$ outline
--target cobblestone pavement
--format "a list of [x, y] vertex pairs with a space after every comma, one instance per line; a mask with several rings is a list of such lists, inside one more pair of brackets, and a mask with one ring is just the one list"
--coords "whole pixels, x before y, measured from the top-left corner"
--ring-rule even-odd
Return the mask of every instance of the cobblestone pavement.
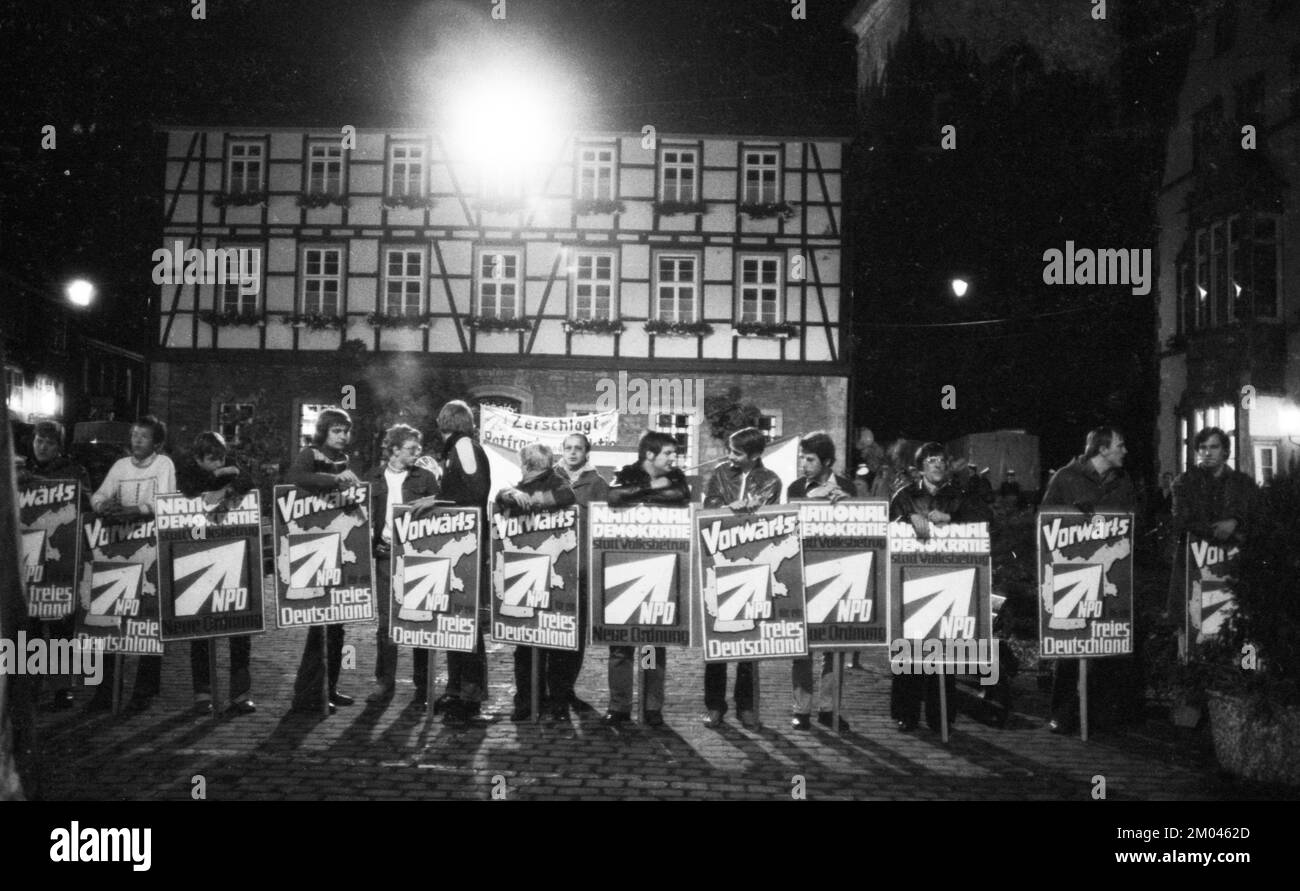
[[[77, 709], [40, 716], [42, 795], [46, 800], [189, 799], [200, 775], [210, 800], [489, 799], [494, 791], [510, 799], [789, 799], [801, 784], [809, 800], [1086, 800], [1102, 775], [1108, 800], [1272, 799], [1289, 793], [1225, 780], [1217, 774], [1206, 732], [1175, 728], [1157, 713], [1135, 729], [1095, 732], [1089, 742], [1053, 736], [1044, 729], [1047, 700], [1030, 673], [1015, 678], [1015, 712], [1007, 728], [997, 728], [971, 717], [982, 708], [974, 685], [958, 684], [963, 710], [948, 745], [926, 728], [900, 734], [888, 718], [889, 673], [883, 650], [864, 651], [865, 670], [845, 671], [844, 715], [853, 727], [848, 733], [790, 728], [789, 661], [762, 664], [761, 730], [745, 731], [731, 712], [720, 731], [702, 727], [702, 651], [669, 650], [665, 727], [610, 730], [599, 724], [606, 700], [606, 649], [587, 654], [577, 694], [597, 710], [576, 719], [569, 733], [553, 726], [510, 722], [512, 646], [489, 645], [492, 724], [459, 731], [411, 709], [410, 653], [402, 652], [396, 696], [385, 706], [366, 706], [374, 662], [374, 623], [348, 626], [347, 642], [355, 647], [355, 668], [345, 668], [340, 688], [357, 696], [357, 704], [327, 718], [288, 712], [293, 680], [306, 631], [271, 631], [255, 639], [252, 665], [257, 712], [248, 716], [192, 717], [187, 644], [170, 645], [163, 672], [163, 692], [150, 710], [134, 715], [86, 714], [89, 689], [77, 690]], [[219, 642], [221, 692], [225, 694], [227, 646]], [[128, 658], [126, 678], [134, 680], [134, 659]]]

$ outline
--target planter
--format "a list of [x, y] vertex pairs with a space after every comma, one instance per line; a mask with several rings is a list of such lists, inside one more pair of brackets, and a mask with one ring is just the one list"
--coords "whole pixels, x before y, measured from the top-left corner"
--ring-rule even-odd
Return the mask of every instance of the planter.
[[1245, 698], [1214, 691], [1208, 691], [1208, 707], [1215, 755], [1220, 767], [1232, 775], [1258, 782], [1300, 787], [1300, 707], [1274, 707], [1269, 719], [1252, 713]]

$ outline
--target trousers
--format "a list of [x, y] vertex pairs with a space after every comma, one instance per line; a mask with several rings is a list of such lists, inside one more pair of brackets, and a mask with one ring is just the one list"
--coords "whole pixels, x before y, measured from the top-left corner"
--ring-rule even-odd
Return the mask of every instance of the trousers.
[[[639, 648], [631, 646], [615, 646], [610, 648], [608, 675], [610, 693], [608, 711], [629, 714], [632, 706], [634, 662], [638, 657]], [[662, 711], [664, 703], [664, 685], [666, 673], [666, 648], [656, 646], [653, 651], [653, 668], [643, 668], [645, 707], [646, 711]]]

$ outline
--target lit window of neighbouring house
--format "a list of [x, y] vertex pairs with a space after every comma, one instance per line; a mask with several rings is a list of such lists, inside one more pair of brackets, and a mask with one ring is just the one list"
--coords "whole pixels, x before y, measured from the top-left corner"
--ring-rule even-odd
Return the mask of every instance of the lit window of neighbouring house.
[[316, 423], [319, 416], [325, 409], [332, 406], [327, 403], [304, 403], [300, 405], [299, 416], [299, 447], [303, 448], [314, 445], [314, 439], [316, 431]]
[[1245, 213], [1229, 216], [1196, 229], [1190, 242], [1191, 260], [1194, 278], [1186, 298], [1191, 304], [1183, 316], [1190, 328], [1208, 328], [1237, 323], [1246, 319], [1277, 319], [1279, 312], [1279, 296], [1282, 292], [1278, 218], [1275, 214]]
[[342, 179], [342, 147], [336, 142], [312, 142], [309, 146], [309, 163], [308, 194], [341, 195], [343, 190]]
[[482, 251], [479, 256], [477, 284], [479, 299], [479, 314], [487, 318], [515, 319], [521, 316], [520, 296], [522, 289], [522, 274], [520, 253], [515, 251]]
[[782, 436], [782, 412], [773, 410], [763, 410], [756, 426], [764, 435], [769, 444]]
[[660, 321], [690, 323], [695, 322], [699, 288], [698, 275], [698, 259], [693, 255], [660, 254], [657, 258], [655, 268], [655, 318]]
[[613, 146], [579, 146], [578, 195], [579, 200], [612, 200], [616, 197], [615, 178], [615, 150]]
[[744, 256], [740, 258], [741, 274], [739, 312], [738, 322], [780, 323], [781, 259], [774, 256]]
[[747, 149], [742, 152], [743, 204], [766, 204], [775, 203], [780, 200], [779, 178], [779, 152], [775, 149]]
[[1255, 445], [1255, 482], [1261, 486], [1270, 484], [1276, 474], [1277, 456], [1277, 447], [1273, 445]]
[[698, 201], [698, 151], [693, 148], [666, 147], [662, 148], [660, 200], [671, 202], [693, 203]]
[[[224, 313], [254, 313], [258, 308], [262, 291], [262, 251], [259, 245], [226, 245], [221, 249], [224, 253], [218, 255], [225, 268], [225, 283], [218, 286], [220, 293], [220, 311]], [[249, 274], [256, 282], [241, 287], [242, 274]]]
[[659, 432], [669, 434], [673, 439], [677, 447], [676, 467], [684, 472], [690, 467], [692, 438], [693, 416], [689, 414], [667, 413], [657, 413], [652, 416], [654, 423], [653, 429]]
[[337, 316], [341, 311], [342, 277], [342, 248], [303, 248], [302, 312]]
[[425, 192], [426, 147], [421, 143], [411, 142], [396, 142], [390, 145], [389, 170], [389, 196], [423, 197]]
[[231, 194], [241, 194], [256, 193], [263, 190], [264, 168], [264, 144], [259, 141], [231, 141], [228, 147], [227, 176], [227, 191]]
[[400, 316], [418, 315], [422, 310], [425, 277], [424, 270], [424, 251], [420, 248], [387, 248], [385, 252], [384, 301], [382, 312], [387, 315]]
[[241, 440], [241, 434], [253, 417], [254, 405], [250, 403], [220, 403], [218, 407], [218, 431], [229, 445], [238, 445]]
[[576, 252], [573, 268], [573, 319], [600, 319], [609, 320], [615, 318], [615, 257], [612, 253]]

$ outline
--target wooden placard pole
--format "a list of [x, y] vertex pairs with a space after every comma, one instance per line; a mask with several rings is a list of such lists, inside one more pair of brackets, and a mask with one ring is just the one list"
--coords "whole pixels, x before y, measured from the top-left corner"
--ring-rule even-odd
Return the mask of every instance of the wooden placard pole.
[[761, 662], [756, 660], [753, 664], [752, 681], [753, 710], [756, 730], [761, 729], [761, 675], [760, 670], [761, 666]]
[[123, 653], [119, 652], [114, 654], [114, 675], [112, 693], [112, 712], [115, 716], [120, 713], [125, 669], [125, 657]]
[[946, 664], [941, 664], [938, 676], [939, 688], [939, 698], [941, 725], [941, 739], [945, 744], [949, 742], [949, 727], [947, 710], [948, 710], [946, 683], [947, 668]]
[[209, 686], [212, 708], [210, 715], [214, 721], [220, 712], [216, 704], [221, 701], [217, 694], [219, 689], [218, 674], [217, 643], [217, 639], [211, 637], [208, 641], [208, 662]]
[[834, 651], [833, 656], [833, 682], [832, 705], [833, 716], [832, 727], [836, 733], [840, 733], [840, 714], [842, 698], [842, 688], [844, 651]]
[[438, 649], [429, 649], [426, 669], [425, 700], [425, 725], [426, 731], [432, 720], [434, 708], [434, 698], [433, 693], [435, 689], [436, 671], [436, 660]]
[[1078, 675], [1078, 690], [1080, 714], [1080, 720], [1081, 740], [1088, 741], [1088, 708], [1087, 683], [1088, 659], [1079, 659], [1080, 663]]
[[320, 629], [321, 637], [321, 681], [322, 703], [322, 717], [328, 717], [330, 713], [329, 664], [329, 656], [328, 625], [315, 626]]
[[530, 650], [531, 669], [530, 690], [530, 699], [533, 723], [536, 724], [541, 722], [540, 705], [540, 657], [541, 651], [539, 647], [533, 646]]

